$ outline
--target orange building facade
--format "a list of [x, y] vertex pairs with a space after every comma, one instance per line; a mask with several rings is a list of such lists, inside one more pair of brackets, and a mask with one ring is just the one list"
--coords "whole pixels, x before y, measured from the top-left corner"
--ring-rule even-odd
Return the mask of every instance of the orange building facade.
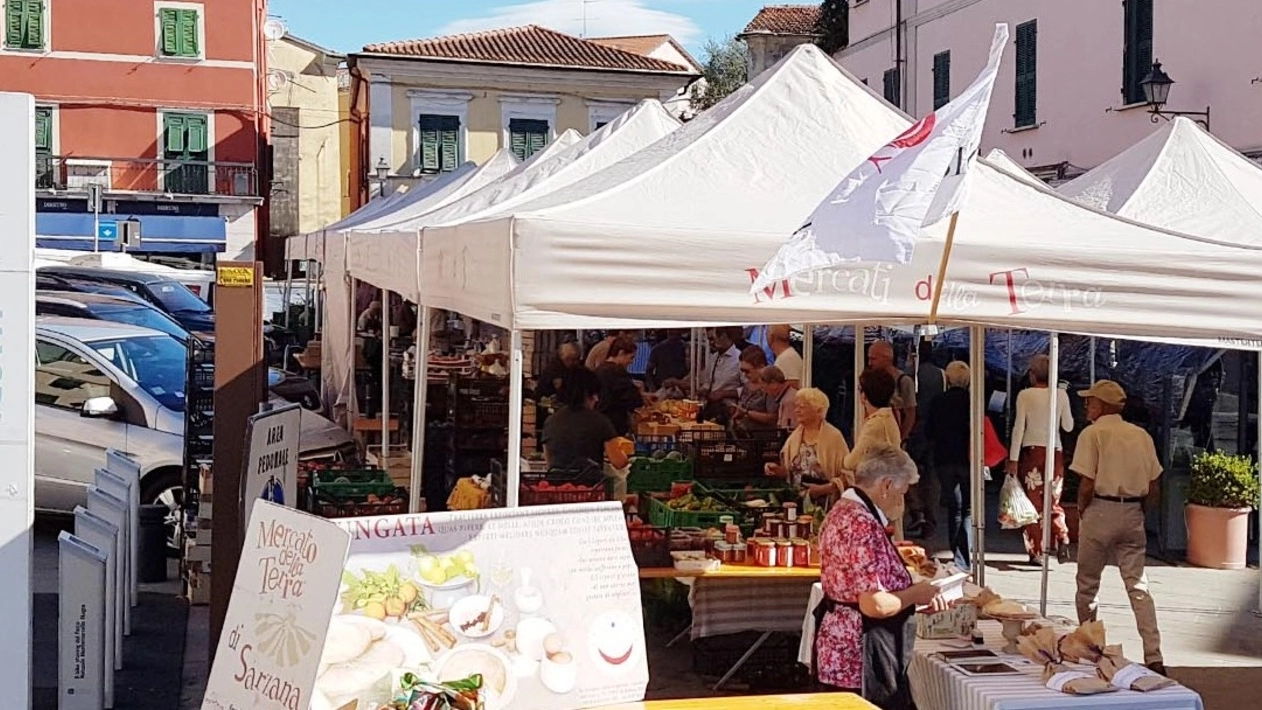
[[[30, 93], [36, 97], [37, 243], [43, 249], [112, 250], [119, 220], [140, 221], [140, 243], [128, 251], [208, 261], [218, 254], [228, 258], [264, 258], [259, 237], [267, 232], [266, 210], [269, 120], [266, 111], [267, 41], [263, 36], [267, 0], [204, 0], [200, 2], [145, 0], [2, 0], [4, 5], [4, 32], [0, 55], [0, 90]], [[102, 195], [99, 214], [90, 199], [98, 185]]]

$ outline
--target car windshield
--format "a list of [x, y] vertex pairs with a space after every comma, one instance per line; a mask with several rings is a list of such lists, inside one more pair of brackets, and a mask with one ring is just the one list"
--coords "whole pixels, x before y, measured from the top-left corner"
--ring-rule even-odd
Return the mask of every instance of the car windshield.
[[176, 322], [169, 317], [153, 308], [143, 304], [129, 305], [99, 305], [90, 307], [91, 312], [102, 320], [140, 326], [160, 331], [181, 340], [187, 340], [188, 332]]
[[159, 302], [166, 311], [173, 313], [210, 313], [212, 308], [181, 283], [173, 281], [159, 281], [147, 284], [148, 289]]
[[170, 336], [156, 335], [90, 342], [89, 346], [110, 362], [148, 394], [156, 399], [162, 406], [177, 412], [184, 412], [187, 353], [184, 345]]

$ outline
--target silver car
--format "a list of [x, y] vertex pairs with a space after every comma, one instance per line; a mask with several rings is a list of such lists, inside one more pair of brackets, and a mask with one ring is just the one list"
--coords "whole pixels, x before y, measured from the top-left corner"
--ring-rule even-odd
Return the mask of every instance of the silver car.
[[[137, 326], [96, 320], [41, 316], [36, 322], [35, 407], [35, 506], [42, 511], [68, 512], [83, 503], [95, 469], [102, 466], [107, 448], [125, 452], [139, 462], [142, 471], [141, 503], [165, 503], [171, 510], [167, 528], [173, 544], [178, 544], [182, 493], [186, 367], [187, 353], [183, 344], [165, 333]], [[354, 455], [354, 444], [348, 433], [314, 412], [302, 411], [299, 453], [304, 460]]]

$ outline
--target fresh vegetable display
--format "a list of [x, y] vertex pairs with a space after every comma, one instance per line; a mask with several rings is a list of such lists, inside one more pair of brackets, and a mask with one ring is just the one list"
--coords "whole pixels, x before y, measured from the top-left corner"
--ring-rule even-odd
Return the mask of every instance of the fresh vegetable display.
[[363, 570], [360, 577], [349, 571], [343, 573], [343, 582], [347, 588], [341, 595], [343, 613], [358, 612], [373, 619], [382, 620], [389, 618], [401, 619], [410, 612], [427, 609], [427, 605], [417, 586], [402, 575], [396, 566], [392, 564], [383, 572]]
[[462, 680], [443, 683], [425, 681], [411, 673], [406, 673], [401, 676], [398, 692], [393, 700], [379, 706], [378, 710], [482, 710], [484, 703], [481, 697], [483, 679], [481, 675], [476, 674]]
[[709, 496], [699, 497], [691, 493], [668, 501], [667, 506], [673, 510], [693, 512], [716, 512], [728, 510], [721, 502]]

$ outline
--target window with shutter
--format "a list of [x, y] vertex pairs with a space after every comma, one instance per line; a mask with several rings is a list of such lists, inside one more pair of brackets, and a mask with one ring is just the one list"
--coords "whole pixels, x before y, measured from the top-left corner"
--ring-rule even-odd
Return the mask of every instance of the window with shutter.
[[176, 8], [161, 8], [159, 12], [159, 25], [161, 33], [160, 44], [162, 55], [170, 57], [197, 58], [201, 55], [199, 16], [197, 10]]
[[1125, 104], [1144, 103], [1145, 98], [1141, 83], [1151, 70], [1153, 63], [1153, 0], [1123, 0], [1124, 24], [1123, 99]]
[[183, 194], [207, 194], [210, 190], [209, 141], [209, 118], [203, 114], [177, 113], [163, 113], [163, 160], [162, 165], [163, 187], [167, 192]]
[[1018, 128], [1032, 126], [1036, 124], [1037, 86], [1037, 20], [1032, 20], [1016, 26], [1016, 75], [1014, 125]]
[[52, 134], [52, 125], [53, 119], [52, 108], [46, 107], [37, 107], [35, 111], [35, 125], [36, 129], [35, 144], [36, 153], [50, 153], [53, 147]]
[[455, 171], [460, 161], [460, 118], [456, 116], [423, 114], [418, 118], [419, 148], [418, 163], [422, 172], [431, 174]]
[[933, 66], [933, 103], [935, 111], [950, 102], [950, 65], [951, 55], [949, 50], [934, 55]]
[[884, 82], [883, 91], [884, 98], [893, 105], [901, 108], [901, 83], [898, 68], [893, 68], [885, 71], [883, 79]]
[[510, 149], [520, 161], [524, 161], [547, 145], [550, 132], [550, 126], [547, 120], [533, 119], [522, 119], [514, 118], [509, 121]]
[[5, 0], [5, 46], [14, 49], [43, 49], [45, 30], [45, 0]]

